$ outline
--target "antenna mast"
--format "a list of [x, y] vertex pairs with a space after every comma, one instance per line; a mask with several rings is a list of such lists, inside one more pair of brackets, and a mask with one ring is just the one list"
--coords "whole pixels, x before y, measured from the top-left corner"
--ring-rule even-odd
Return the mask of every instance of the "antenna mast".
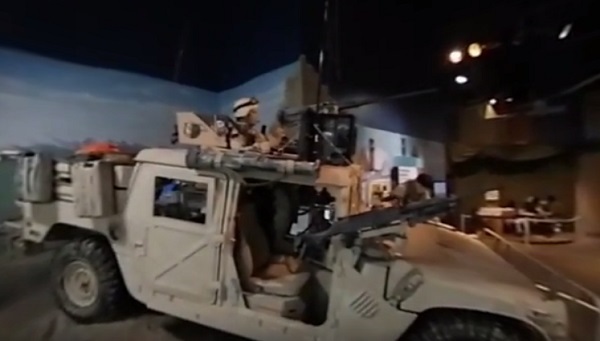
[[325, 52], [327, 41], [328, 36], [327, 32], [328, 24], [328, 16], [329, 0], [324, 0], [324, 6], [322, 28], [323, 29], [321, 47], [320, 46], [318, 65], [318, 72], [317, 70], [318, 76], [317, 90], [316, 101], [316, 109], [318, 113], [321, 105], [320, 100], [322, 88], [322, 75], [324, 66]]

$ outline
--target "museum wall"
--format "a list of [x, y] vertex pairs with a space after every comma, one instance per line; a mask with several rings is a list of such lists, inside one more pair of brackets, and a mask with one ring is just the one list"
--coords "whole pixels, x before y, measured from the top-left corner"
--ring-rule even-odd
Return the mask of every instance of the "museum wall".
[[216, 111], [218, 100], [215, 93], [180, 85], [170, 82], [134, 74], [67, 63], [11, 50], [0, 50], [0, 148], [12, 146], [56, 146], [69, 148], [81, 141], [90, 138], [149, 145], [163, 145], [168, 143], [174, 119], [174, 112], [181, 110]]
[[[577, 175], [577, 156], [570, 147], [575, 143], [574, 137], [578, 127], [570, 115], [561, 114], [541, 116], [515, 115], [510, 117], [496, 117], [493, 107], [486, 105], [466, 107], [458, 112], [457, 133], [453, 138], [451, 158], [452, 160], [451, 171], [455, 189], [458, 195], [467, 196], [461, 203], [461, 212], [468, 212], [484, 203], [483, 194], [487, 189], [499, 188], [502, 205], [513, 199], [519, 205], [529, 196], [536, 196], [540, 197], [552, 194], [560, 201], [561, 209], [565, 215], [572, 216], [576, 212], [574, 192]], [[471, 195], [477, 191], [481, 191], [481, 195]], [[571, 118], [571, 123], [565, 123]]]
[[[505, 174], [490, 174], [490, 171], [482, 170], [467, 176], [458, 177], [456, 184], [459, 193], [501, 185], [504, 189], [502, 196], [505, 200], [509, 198], [521, 200], [528, 195], [538, 195], [553, 194], [559, 199], [567, 214], [577, 216], [576, 231], [579, 236], [600, 236], [600, 209], [600, 178], [597, 173], [600, 166], [600, 92], [592, 90], [580, 98], [580, 105], [572, 106], [580, 108], [581, 120], [558, 115], [546, 118], [548, 124], [555, 125], [545, 127], [537, 125], [535, 130], [539, 131], [538, 140], [552, 141], [557, 151], [561, 149], [560, 144], [566, 145], [563, 149], [564, 158], [557, 158], [541, 167], [521, 173]], [[459, 134], [463, 139], [462, 143], [481, 146], [491, 134], [489, 130], [483, 129], [478, 120], [472, 119], [481, 114], [471, 108], [471, 119], [463, 119], [460, 123], [463, 134]], [[461, 209], [465, 211], [482, 203], [482, 197], [466, 199], [465, 205]], [[566, 130], [560, 120], [571, 119], [570, 125]], [[586, 148], [568, 148], [578, 142]], [[572, 128], [573, 123], [580, 123], [580, 127]], [[574, 131], [581, 131], [574, 140]], [[517, 152], [523, 156], [529, 153], [522, 151]], [[514, 129], [512, 138], [514, 142]]]
[[577, 229], [580, 235], [584, 235], [600, 237], [600, 177], [597, 170], [600, 169], [600, 152], [596, 151], [591, 151], [581, 154], [578, 159], [577, 176], [575, 184], [575, 191], [576, 213], [579, 217], [577, 224]]
[[532, 196], [544, 197], [548, 195], [554, 195], [558, 201], [561, 213], [567, 216], [573, 216], [575, 211], [574, 196], [576, 172], [575, 167], [576, 162], [573, 157], [565, 156], [551, 160], [537, 161], [533, 164], [525, 165], [521, 162], [501, 161], [492, 162], [488, 161], [476, 161], [456, 172], [457, 165], [452, 166], [455, 172], [454, 185], [456, 192], [463, 197], [460, 204], [460, 212], [468, 213], [484, 204], [484, 195], [487, 190], [498, 189], [500, 193], [500, 203], [505, 204], [512, 200], [521, 206], [527, 197]]
[[584, 128], [583, 134], [588, 141], [600, 141], [600, 90], [590, 91], [584, 98], [583, 102], [584, 102], [582, 111], [583, 115], [582, 119]]
[[[174, 112], [181, 110], [216, 111], [218, 99], [214, 93], [140, 75], [67, 63], [3, 48], [0, 52], [0, 148], [25, 147], [63, 152], [74, 149], [84, 140], [109, 140], [135, 148], [141, 145], [168, 145], [174, 121]], [[13, 208], [12, 183], [12, 164], [3, 160], [0, 164], [0, 220], [9, 216]]]
[[[366, 154], [369, 147], [369, 139], [373, 139], [375, 148], [380, 150], [377, 156], [384, 159], [375, 162], [384, 162], [388, 168], [395, 166], [405, 168], [415, 168], [410, 172], [425, 172], [431, 175], [438, 181], [444, 181], [446, 177], [446, 153], [444, 144], [442, 142], [419, 138], [411, 135], [397, 133], [379, 129], [372, 128], [361, 125], [358, 130], [357, 143], [357, 153], [360, 159], [366, 159]], [[382, 173], [386, 175], [389, 169], [384, 169]]]
[[590, 91], [584, 98], [582, 110], [582, 118], [584, 129], [584, 135], [589, 148], [580, 154], [578, 158], [577, 177], [575, 187], [575, 194], [576, 210], [577, 214], [580, 218], [577, 225], [580, 235], [600, 237], [600, 198], [600, 178], [598, 170], [600, 165], [600, 91]]
[[[264, 122], [272, 122], [278, 107], [284, 104], [286, 96], [297, 97], [285, 87], [298, 71], [297, 62], [260, 75], [239, 86], [219, 93], [207, 91], [141, 75], [68, 63], [12, 50], [0, 50], [0, 149], [19, 147], [50, 150], [58, 154], [68, 153], [85, 141], [94, 140], [112, 141], [127, 148], [138, 149], [144, 146], [169, 146], [176, 111], [193, 111], [205, 113], [230, 113], [232, 103], [236, 98], [253, 95], [261, 100]], [[12, 188], [12, 164], [0, 161], [0, 189]], [[7, 208], [12, 207], [10, 190], [3, 190], [0, 196], [0, 221], [8, 215]]]
[[461, 142], [472, 145], [498, 145], [531, 144], [571, 145], [577, 142], [581, 135], [581, 123], [578, 117], [578, 105], [565, 101], [561, 103], [557, 103], [541, 105], [534, 111], [517, 115], [499, 115], [493, 106], [486, 104], [469, 106], [459, 111], [456, 134], [460, 137]]
[[409, 172], [425, 172], [433, 176], [436, 181], [445, 181], [447, 176], [446, 153], [446, 144], [449, 140], [452, 124], [452, 107], [437, 93], [433, 93], [396, 100], [384, 100], [390, 93], [383, 93], [366, 89], [359, 89], [351, 90], [347, 89], [342, 92], [334, 92], [333, 96], [341, 103], [357, 103], [380, 99], [372, 104], [361, 106], [350, 110], [356, 117], [359, 125], [357, 147], [359, 155], [364, 154], [368, 147], [369, 139], [373, 139], [376, 148], [380, 149], [382, 157], [389, 160], [389, 165], [401, 167], [400, 172], [404, 172], [403, 168], [414, 168]]
[[424, 111], [422, 107], [404, 110], [399, 106], [372, 105], [354, 111], [359, 122], [358, 143], [359, 152], [367, 148], [368, 140], [372, 138], [376, 146], [384, 151], [386, 156], [391, 162], [392, 166], [415, 167], [420, 171], [430, 173], [438, 182], [446, 179], [446, 152], [445, 145], [447, 138], [446, 124], [437, 118], [440, 113], [444, 113], [444, 108], [433, 108], [429, 111]]

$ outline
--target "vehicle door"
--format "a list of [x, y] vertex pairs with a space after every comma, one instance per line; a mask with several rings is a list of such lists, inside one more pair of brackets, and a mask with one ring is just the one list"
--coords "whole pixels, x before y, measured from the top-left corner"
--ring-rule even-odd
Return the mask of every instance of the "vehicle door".
[[151, 218], [148, 221], [146, 228], [145, 266], [144, 271], [150, 291], [149, 304], [163, 304], [174, 297], [193, 302], [215, 305], [219, 288], [219, 270], [220, 256], [224, 240], [221, 227], [224, 208], [227, 182], [225, 178], [215, 174], [198, 175], [196, 171], [184, 168], [154, 165], [155, 170], [154, 174]]

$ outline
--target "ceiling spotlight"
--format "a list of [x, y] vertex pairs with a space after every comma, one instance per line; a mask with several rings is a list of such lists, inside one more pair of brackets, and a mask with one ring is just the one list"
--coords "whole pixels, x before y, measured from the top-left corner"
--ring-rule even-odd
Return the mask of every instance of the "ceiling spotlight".
[[570, 33], [572, 28], [572, 24], [570, 23], [564, 26], [559, 34], [558, 39], [563, 39], [567, 38]]
[[466, 76], [462, 75], [459, 75], [455, 77], [455, 82], [458, 84], [464, 84], [468, 82], [468, 78]]
[[468, 50], [467, 51], [470, 57], [475, 58], [479, 57], [481, 55], [482, 51], [482, 46], [478, 43], [473, 43], [468, 46]]
[[508, 97], [507, 99], [506, 97], [506, 102], [513, 102], [514, 99], [512, 97]]
[[495, 98], [491, 98], [489, 101], [490, 106], [491, 105], [493, 105], [497, 104], [497, 100]]
[[450, 52], [448, 56], [449, 61], [454, 64], [457, 64], [461, 62], [463, 58], [463, 54], [462, 51], [458, 50], [454, 50]]

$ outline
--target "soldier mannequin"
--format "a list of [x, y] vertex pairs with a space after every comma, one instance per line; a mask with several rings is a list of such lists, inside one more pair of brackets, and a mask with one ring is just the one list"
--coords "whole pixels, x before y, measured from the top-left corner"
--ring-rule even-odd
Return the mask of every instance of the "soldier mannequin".
[[432, 195], [433, 184], [433, 180], [431, 176], [422, 172], [416, 179], [410, 180], [400, 184], [396, 181], [392, 185], [393, 187], [390, 196], [384, 199], [384, 201], [392, 201], [395, 205], [402, 206], [412, 202], [417, 202], [423, 200], [430, 199]]
[[248, 98], [241, 98], [234, 102], [233, 109], [233, 115], [235, 120], [239, 126], [243, 141], [243, 148], [250, 149], [266, 153], [270, 151], [270, 146], [266, 137], [256, 129], [256, 127], [259, 121], [259, 101], [253, 97]]

